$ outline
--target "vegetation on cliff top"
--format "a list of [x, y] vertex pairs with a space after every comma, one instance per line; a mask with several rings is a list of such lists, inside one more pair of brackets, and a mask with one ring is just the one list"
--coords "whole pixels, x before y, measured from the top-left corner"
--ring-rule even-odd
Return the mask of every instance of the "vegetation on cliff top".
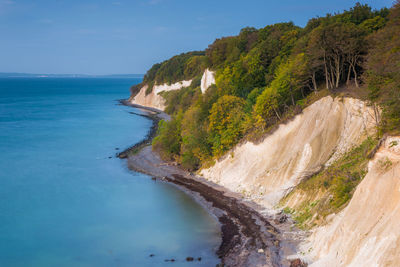
[[206, 56], [204, 51], [195, 51], [193, 52], [183, 53], [161, 63], [158, 63], [152, 66], [151, 70], [148, 70], [143, 79], [143, 82], [139, 84], [132, 87], [131, 93], [135, 95], [139, 92], [140, 88], [147, 84], [148, 87], [145, 94], [151, 93], [154, 85], [156, 84], [160, 85], [165, 83], [170, 85], [171, 84], [179, 81], [192, 79], [197, 76], [201, 75], [207, 65], [208, 60]]
[[381, 106], [383, 109], [383, 114], [380, 129], [382, 133], [400, 134], [400, 0], [393, 6], [388, 17], [389, 20], [386, 26], [379, 31], [369, 36], [370, 49], [367, 58], [365, 79], [370, 93], [370, 99]]
[[[373, 93], [371, 97], [387, 105], [388, 109], [384, 127], [394, 127], [396, 120], [389, 117], [399, 118], [391, 114], [396, 112], [395, 104], [381, 95], [387, 96], [382, 87], [378, 90], [371, 85], [381, 82], [387, 84], [387, 76], [383, 82], [381, 70], [374, 67], [374, 63], [382, 60], [370, 54], [376, 52], [377, 47], [372, 45], [375, 39], [387, 38], [386, 42], [391, 42], [389, 35], [398, 29], [391, 29], [396, 23], [398, 4], [389, 13], [389, 9], [373, 10], [367, 5], [356, 4], [353, 8], [342, 13], [311, 19], [303, 29], [290, 22], [271, 25], [258, 29], [248, 27], [241, 30], [239, 35], [218, 39], [203, 52], [197, 52], [182, 54], [160, 64], [156, 64], [146, 75], [143, 83], [147, 84], [178, 81], [183, 79], [194, 78], [192, 85], [188, 88], [163, 94], [167, 105], [166, 112], [172, 115], [171, 122], [164, 122], [153, 145], [165, 159], [176, 160], [189, 170], [195, 170], [202, 166], [206, 166], [216, 158], [223, 154], [244, 138], [255, 140], [261, 137], [272, 127], [305, 107], [310, 96], [324, 89], [332, 92], [343, 86], [352, 86], [361, 91], [366, 91], [369, 85]], [[216, 72], [216, 84], [203, 95], [199, 89], [201, 73], [206, 68], [210, 68]], [[398, 79], [394, 70], [399, 67], [394, 63], [388, 63], [388, 68], [392, 68], [391, 79]], [[388, 44], [379, 49], [388, 49], [392, 46]]]
[[[322, 171], [303, 181], [281, 201], [281, 206], [285, 207], [285, 211], [292, 214], [299, 227], [307, 229], [316, 225], [325, 224], [327, 215], [337, 213], [345, 207], [355, 191], [356, 187], [367, 173], [368, 155], [371, 150], [375, 148], [377, 141], [370, 138]], [[389, 134], [395, 135], [400, 133], [400, 37], [400, 5], [398, 1], [389, 12], [387, 25], [367, 37], [369, 48], [368, 52], [365, 56], [364, 72], [363, 79], [365, 84], [361, 90], [367, 90], [372, 104], [382, 107], [382, 117], [379, 122], [378, 135]], [[291, 199], [302, 196], [301, 200], [291, 204]], [[390, 161], [382, 163], [385, 168], [391, 165]]]
[[[194, 52], [179, 55], [152, 67], [146, 75], [142, 84], [133, 88], [133, 95], [142, 85], [149, 84], [148, 93], [152, 90], [152, 84], [171, 83], [186, 79], [194, 79], [190, 87], [179, 90], [161, 93], [167, 104], [166, 111], [173, 117], [169, 122], [161, 121], [157, 137], [153, 140], [153, 149], [158, 150], [164, 159], [177, 161], [184, 168], [192, 171], [209, 165], [243, 139], [258, 140], [276, 125], [298, 113], [303, 108], [320, 97], [338, 92], [338, 88], [352, 87], [354, 96], [363, 96], [373, 104], [382, 107], [383, 111], [379, 126], [380, 133], [400, 133], [400, 0], [390, 9], [373, 10], [367, 5], [357, 4], [349, 10], [343, 12], [310, 19], [303, 29], [290, 22], [271, 25], [258, 29], [248, 27], [241, 30], [239, 35], [218, 39], [203, 52]], [[306, 227], [322, 221], [328, 213], [339, 211], [346, 205], [354, 190], [365, 174], [366, 153], [376, 142], [369, 138], [359, 147], [355, 148], [328, 168], [304, 181], [295, 189], [311, 196], [319, 195], [313, 199], [309, 198], [289, 211], [293, 213], [301, 226]], [[206, 67], [216, 72], [216, 83], [203, 94], [200, 90], [200, 77]]]

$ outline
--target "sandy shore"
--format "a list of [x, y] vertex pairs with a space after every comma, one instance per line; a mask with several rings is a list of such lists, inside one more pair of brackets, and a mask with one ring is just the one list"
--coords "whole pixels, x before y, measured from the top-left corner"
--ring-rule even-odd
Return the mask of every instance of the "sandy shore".
[[245, 201], [241, 196], [191, 173], [186, 172], [173, 163], [163, 161], [151, 148], [151, 140], [156, 135], [159, 119], [169, 120], [168, 115], [156, 109], [133, 105], [126, 101], [121, 101], [122, 104], [145, 110], [147, 114], [135, 114], [153, 119], [153, 125], [144, 140], [117, 155], [121, 158], [126, 158], [130, 169], [150, 175], [155, 179], [172, 184], [190, 195], [210, 212], [219, 222], [221, 226], [222, 241], [217, 253], [221, 260], [221, 266], [301, 266], [295, 258], [288, 260], [287, 256], [294, 254], [298, 241], [296, 241], [297, 232], [292, 230], [293, 223], [282, 213], [265, 215], [261, 213], [262, 208], [251, 202]]

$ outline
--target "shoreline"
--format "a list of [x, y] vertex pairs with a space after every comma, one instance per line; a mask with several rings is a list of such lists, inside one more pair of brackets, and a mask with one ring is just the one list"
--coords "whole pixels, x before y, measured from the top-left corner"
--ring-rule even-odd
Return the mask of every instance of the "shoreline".
[[153, 123], [146, 137], [140, 142], [117, 154], [120, 159], [127, 159], [128, 168], [132, 170], [152, 176], [152, 179], [166, 182], [175, 186], [189, 195], [215, 217], [220, 224], [222, 241], [216, 253], [221, 260], [221, 266], [300, 266], [296, 258], [289, 260], [287, 256], [292, 255], [298, 242], [291, 242], [292, 236], [286, 237], [285, 233], [293, 224], [284, 213], [278, 213], [274, 217], [260, 214], [261, 207], [254, 203], [248, 203], [238, 194], [229, 191], [223, 187], [179, 168], [175, 163], [165, 162], [151, 148], [151, 142], [157, 133], [158, 123], [161, 119], [168, 120], [170, 116], [159, 110], [134, 104], [126, 100], [120, 100], [120, 104], [144, 110], [147, 114], [130, 113], [151, 119]]
[[138, 152], [142, 148], [146, 146], [151, 144], [152, 139], [156, 136], [157, 132], [158, 126], [159, 121], [163, 119], [169, 120], [171, 118], [166, 113], [163, 117], [159, 115], [161, 111], [148, 107], [133, 104], [128, 101], [123, 99], [118, 101], [122, 105], [123, 105], [135, 108], [140, 109], [148, 114], [141, 114], [134, 112], [128, 112], [131, 114], [144, 117], [152, 121], [152, 125], [143, 140], [124, 150], [116, 154], [116, 157], [123, 159], [127, 158], [129, 154]]

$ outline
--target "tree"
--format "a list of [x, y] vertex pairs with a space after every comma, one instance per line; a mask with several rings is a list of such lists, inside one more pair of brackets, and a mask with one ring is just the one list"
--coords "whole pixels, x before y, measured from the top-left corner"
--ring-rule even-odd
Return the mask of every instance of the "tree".
[[193, 77], [203, 72], [206, 67], [206, 57], [204, 56], [192, 56], [192, 57], [188, 59], [185, 63], [184, 74], [185, 77]]
[[253, 115], [259, 120], [261, 117], [265, 123], [267, 121], [274, 115], [280, 120], [281, 116], [280, 117], [279, 106], [279, 96], [278, 91], [275, 89], [277, 88], [267, 87], [261, 94], [257, 99], [256, 103], [254, 106], [254, 110]]
[[367, 71], [365, 78], [367, 84], [370, 91], [370, 99], [382, 105], [383, 110], [381, 126], [381, 130], [385, 132], [392, 132], [395, 134], [400, 134], [400, 45], [400, 1], [397, 1], [389, 13], [389, 20], [386, 26], [372, 35], [369, 39], [371, 43], [366, 64]]
[[207, 122], [203, 120], [200, 107], [196, 106], [193, 106], [185, 112], [182, 122], [181, 133], [182, 141], [180, 154], [181, 156], [180, 162], [184, 168], [190, 170], [194, 170], [198, 168], [201, 162], [203, 162], [208, 159], [211, 155], [211, 145], [207, 141]]
[[280, 64], [275, 74], [275, 79], [271, 83], [270, 87], [271, 87], [276, 91], [279, 96], [279, 105], [288, 104], [290, 101], [292, 105], [295, 105], [295, 100], [297, 96], [302, 89], [308, 82], [307, 61], [304, 53], [301, 53], [294, 56], [285, 62]]
[[351, 70], [354, 75], [356, 86], [358, 86], [358, 74], [357, 69], [361, 64], [362, 55], [364, 55], [366, 51], [365, 39], [366, 33], [363, 29], [351, 22], [342, 22], [333, 18], [323, 23], [312, 31], [310, 37], [309, 44], [307, 49], [310, 56], [312, 69], [319, 70], [322, 64], [324, 72], [326, 88], [330, 89], [339, 87], [343, 72], [346, 68], [348, 69], [346, 82], [348, 83], [350, 79]]
[[256, 103], [258, 96], [263, 92], [265, 88], [261, 87], [255, 87], [248, 95], [246, 101], [246, 107], [245, 109], [248, 113], [252, 111], [253, 107]]
[[358, 2], [357, 2], [354, 7], [353, 7], [348, 11], [344, 13], [344, 15], [349, 14], [350, 16], [350, 21], [355, 24], [357, 25], [368, 19], [370, 19], [373, 15], [373, 13], [370, 6], [366, 4], [364, 4], [364, 5]]
[[152, 146], [154, 150], [159, 151], [161, 156], [165, 160], [177, 160], [179, 156], [180, 152], [180, 148], [182, 140], [181, 135], [181, 130], [182, 112], [172, 118], [171, 121], [166, 121], [162, 120], [159, 122], [158, 135], [154, 138]]
[[373, 18], [363, 21], [360, 25], [364, 30], [370, 33], [371, 33], [380, 29], [384, 27], [386, 23], [386, 20], [380, 16], [378, 15]]
[[212, 144], [213, 154], [219, 156], [229, 149], [239, 141], [245, 132], [244, 125], [246, 114], [244, 110], [245, 105], [245, 101], [241, 98], [235, 96], [225, 95], [218, 99], [218, 101], [212, 106], [209, 117], [209, 124], [208, 131], [210, 135], [210, 139]]
[[354, 75], [354, 79], [356, 87], [359, 87], [357, 69], [361, 64], [362, 57], [366, 54], [367, 50], [366, 40], [365, 42], [366, 31], [361, 27], [355, 25], [355, 24], [348, 23], [342, 26], [343, 32], [344, 37], [345, 35], [344, 41], [341, 48], [344, 55], [345, 60], [348, 64], [348, 72], [346, 82], [346, 84], [349, 84], [351, 71], [352, 71]]

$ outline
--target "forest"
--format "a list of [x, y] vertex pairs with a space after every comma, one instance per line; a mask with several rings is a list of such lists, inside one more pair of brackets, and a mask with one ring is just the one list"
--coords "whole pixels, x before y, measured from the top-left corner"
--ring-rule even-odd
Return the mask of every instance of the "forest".
[[[153, 149], [158, 151], [163, 159], [176, 161], [184, 168], [191, 171], [208, 166], [216, 159], [224, 155], [235, 145], [244, 140], [259, 141], [278, 124], [291, 118], [313, 102], [326, 95], [349, 94], [354, 97], [362, 98], [382, 110], [382, 117], [379, 123], [379, 135], [400, 133], [400, 0], [389, 9], [374, 10], [369, 6], [358, 3], [353, 7], [343, 12], [310, 19], [304, 28], [296, 26], [291, 22], [279, 23], [259, 29], [248, 27], [242, 29], [238, 35], [217, 39], [204, 51], [185, 53], [153, 66], [146, 74], [142, 83], [131, 88], [134, 96], [143, 85], [149, 85], [146, 93], [150, 93], [154, 84], [173, 83], [182, 80], [193, 79], [191, 86], [177, 91], [163, 92], [162, 96], [166, 99], [166, 111], [173, 118], [169, 121], [160, 121], [157, 137], [153, 141]], [[200, 90], [200, 80], [203, 72], [207, 67], [216, 73], [216, 84], [211, 86], [203, 95]]]

